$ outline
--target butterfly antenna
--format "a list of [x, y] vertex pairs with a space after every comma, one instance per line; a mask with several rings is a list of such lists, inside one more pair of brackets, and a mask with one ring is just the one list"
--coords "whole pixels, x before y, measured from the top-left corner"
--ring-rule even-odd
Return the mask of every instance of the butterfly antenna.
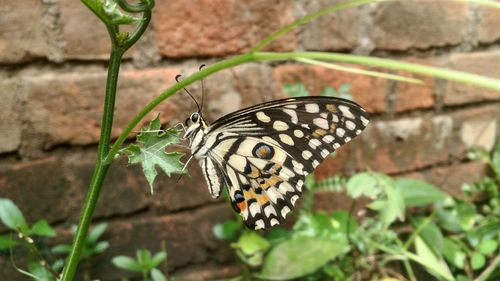
[[[184, 87], [183, 88], [186, 92], [193, 100], [196, 104], [198, 109], [198, 112], [201, 112], [201, 110], [200, 106], [197, 101], [191, 93]], [[179, 78], [182, 76], [179, 74], [175, 77], [176, 82], [179, 82]]]
[[[202, 95], [201, 104], [201, 109], [203, 109], [204, 101], [205, 92], [204, 91], [204, 83], [202, 78], [201, 80]], [[201, 66], [200, 64], [199, 71], [203, 70], [201, 69], [207, 65], [203, 64]]]

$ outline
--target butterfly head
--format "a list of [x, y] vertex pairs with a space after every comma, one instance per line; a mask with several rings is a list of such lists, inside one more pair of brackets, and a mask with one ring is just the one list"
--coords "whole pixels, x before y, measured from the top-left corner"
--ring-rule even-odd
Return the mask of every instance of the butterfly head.
[[195, 137], [196, 133], [200, 131], [201, 128], [202, 132], [207, 126], [207, 125], [202, 116], [200, 112], [193, 112], [190, 117], [186, 119], [185, 123], [186, 129], [184, 137], [186, 138], [190, 138]]

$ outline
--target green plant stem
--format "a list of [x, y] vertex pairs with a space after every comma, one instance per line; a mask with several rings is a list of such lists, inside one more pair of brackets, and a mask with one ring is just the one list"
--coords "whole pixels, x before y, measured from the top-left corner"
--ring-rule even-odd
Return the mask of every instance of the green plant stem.
[[430, 222], [432, 222], [437, 212], [435, 207], [434, 206], [432, 213], [419, 225], [418, 226], [416, 230], [412, 232], [411, 236], [408, 239], [404, 244], [403, 247], [407, 251], [415, 239], [423, 230]]
[[101, 126], [101, 132], [98, 150], [96, 165], [89, 188], [88, 192], [85, 199], [78, 226], [67, 261], [62, 274], [62, 281], [68, 281], [72, 280], [76, 271], [84, 243], [99, 196], [100, 191], [102, 187], [105, 176], [111, 163], [103, 161], [109, 151], [114, 112], [116, 89], [118, 77], [121, 58], [124, 52], [123, 49], [113, 47], [110, 56], [103, 113]]

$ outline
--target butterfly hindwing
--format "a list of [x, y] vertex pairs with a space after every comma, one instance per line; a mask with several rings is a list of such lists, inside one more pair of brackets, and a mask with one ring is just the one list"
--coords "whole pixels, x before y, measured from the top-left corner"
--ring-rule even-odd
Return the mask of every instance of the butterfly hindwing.
[[[221, 189], [213, 188], [224, 182], [228, 189], [233, 208], [240, 213], [249, 227], [254, 229], [267, 228], [283, 222], [287, 214], [294, 206], [301, 193], [305, 175], [312, 172], [327, 156], [362, 132], [368, 123], [367, 113], [356, 103], [342, 99], [326, 97], [304, 97], [269, 102], [235, 112], [220, 118], [207, 128], [206, 135], [207, 158], [210, 158], [210, 162], [205, 162], [203, 169], [213, 197]], [[214, 166], [213, 170], [206, 169], [209, 165]], [[212, 178], [206, 173], [211, 172]]]

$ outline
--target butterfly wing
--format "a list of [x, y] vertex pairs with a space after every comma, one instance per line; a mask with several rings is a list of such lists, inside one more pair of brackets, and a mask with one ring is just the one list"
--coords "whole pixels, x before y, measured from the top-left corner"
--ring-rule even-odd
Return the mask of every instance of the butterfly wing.
[[330, 154], [336, 149], [361, 133], [368, 123], [368, 116], [365, 110], [354, 102], [338, 98], [324, 97], [303, 97], [273, 101], [231, 113], [217, 120], [207, 129], [206, 136], [207, 157], [211, 160], [228, 189], [233, 208], [242, 215], [248, 227], [255, 229], [266, 228], [282, 223], [300, 196], [305, 176], [310, 173]]

